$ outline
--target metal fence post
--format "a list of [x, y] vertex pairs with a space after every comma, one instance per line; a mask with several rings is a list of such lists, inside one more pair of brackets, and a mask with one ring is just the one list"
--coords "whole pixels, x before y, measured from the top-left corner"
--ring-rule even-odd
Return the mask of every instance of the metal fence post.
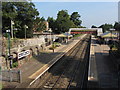
[[21, 71], [21, 70], [18, 71], [19, 75], [19, 82], [21, 83], [22, 82]]
[[10, 69], [9, 72], [10, 82], [12, 82], [12, 73]]
[[118, 89], [120, 89], [120, 64], [118, 64]]

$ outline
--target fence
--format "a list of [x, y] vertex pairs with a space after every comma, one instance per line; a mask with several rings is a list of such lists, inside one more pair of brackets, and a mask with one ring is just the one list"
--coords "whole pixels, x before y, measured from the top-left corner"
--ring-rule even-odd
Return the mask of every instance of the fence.
[[21, 71], [19, 70], [3, 70], [1, 71], [2, 75], [1, 80], [4, 81], [14, 82], [18, 82], [21, 83], [22, 82], [21, 77]]

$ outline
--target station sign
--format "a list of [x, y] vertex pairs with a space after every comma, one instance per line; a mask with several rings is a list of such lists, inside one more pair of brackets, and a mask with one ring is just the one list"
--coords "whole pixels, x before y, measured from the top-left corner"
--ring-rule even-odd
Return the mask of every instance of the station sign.
[[30, 55], [30, 50], [28, 50], [18, 53], [18, 59], [20, 59], [29, 55]]

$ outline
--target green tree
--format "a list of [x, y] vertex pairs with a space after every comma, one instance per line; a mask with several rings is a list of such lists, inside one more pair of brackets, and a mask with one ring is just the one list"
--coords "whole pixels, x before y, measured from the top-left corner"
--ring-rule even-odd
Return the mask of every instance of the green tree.
[[98, 27], [103, 29], [103, 32], [109, 31], [111, 27], [112, 29], [113, 27], [113, 25], [111, 24], [104, 24]]
[[46, 18], [42, 17], [41, 16], [40, 21], [44, 22], [42, 21], [45, 21], [45, 19]]
[[2, 9], [3, 15], [2, 17], [3, 21], [2, 19], [3, 23], [3, 33], [6, 29], [10, 29], [10, 23], [11, 25], [10, 21], [13, 20], [15, 23], [14, 27], [18, 29], [18, 31], [16, 31], [16, 35], [15, 36], [20, 38], [24, 38], [25, 30], [24, 26], [26, 25], [30, 28], [28, 29], [27, 30], [27, 37], [32, 37], [33, 32], [32, 30], [33, 22], [35, 18], [35, 17], [39, 15], [39, 13], [35, 7], [35, 5], [31, 2], [16, 2], [18, 3], [14, 2], [3, 2], [2, 5]]
[[114, 27], [115, 30], [120, 31], [120, 22], [115, 22]]
[[6, 2], [2, 3], [2, 11], [3, 13], [2, 18], [2, 22], [3, 26], [1, 27], [4, 29], [2, 29], [4, 33], [6, 29], [10, 29], [11, 24], [11, 20], [15, 20], [15, 19], [18, 14], [15, 8], [14, 9], [14, 4], [10, 2], [9, 3]]
[[70, 26], [71, 27], [72, 27], [76, 26], [74, 24], [70, 19], [70, 17], [67, 10], [62, 10], [58, 12], [56, 22], [57, 29], [56, 32], [59, 33], [63, 33], [69, 31]]
[[119, 54], [120, 52], [120, 22], [115, 22], [114, 27], [115, 30], [118, 31], [119, 35], [119, 44], [117, 45], [118, 51]]
[[57, 29], [56, 24], [55, 22], [57, 21], [52, 17], [48, 17], [47, 20], [49, 24], [49, 27], [54, 31], [52, 32], [56, 33], [56, 27]]
[[33, 31], [38, 32], [42, 31], [46, 29], [46, 26], [44, 22], [45, 22], [45, 21], [44, 17], [40, 18], [41, 17], [38, 17], [34, 20], [33, 25]]
[[97, 26], [93, 25], [92, 24], [91, 28], [97, 28]]
[[70, 21], [71, 19], [76, 26], [80, 26], [82, 22], [80, 19], [81, 16], [77, 13], [79, 12], [74, 12], [71, 14]]

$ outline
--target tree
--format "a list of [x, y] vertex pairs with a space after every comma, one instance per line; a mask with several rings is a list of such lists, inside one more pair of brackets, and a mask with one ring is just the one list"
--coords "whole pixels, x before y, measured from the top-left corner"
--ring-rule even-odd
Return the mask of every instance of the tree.
[[2, 19], [3, 25], [3, 31], [4, 33], [6, 29], [10, 29], [11, 25], [10, 27], [10, 23], [12, 19], [15, 23], [14, 27], [18, 29], [18, 31], [16, 31], [16, 37], [23, 38], [24, 38], [25, 30], [24, 26], [26, 25], [30, 28], [28, 29], [27, 30], [27, 37], [32, 37], [33, 32], [32, 30], [33, 22], [35, 18], [35, 17], [39, 15], [39, 11], [38, 13], [37, 9], [35, 9], [35, 5], [31, 2], [16, 2], [18, 3], [14, 2], [3, 2], [2, 5], [2, 9], [3, 15], [2, 17], [3, 21]]
[[113, 27], [113, 25], [111, 24], [104, 24], [98, 27], [103, 29], [103, 32], [109, 31], [111, 27], [112, 29]]
[[44, 22], [45, 22], [45, 21], [44, 17], [40, 18], [41, 17], [38, 17], [34, 20], [33, 25], [33, 30], [34, 32], [38, 32], [42, 31], [46, 29], [46, 26]]
[[92, 25], [91, 28], [97, 28], [97, 26]]
[[70, 21], [71, 19], [76, 26], [80, 26], [82, 22], [80, 19], [81, 16], [77, 13], [79, 12], [73, 12], [71, 16], [70, 17]]
[[120, 22], [115, 22], [114, 27], [115, 30], [120, 31]]
[[120, 53], [120, 22], [115, 22], [114, 27], [115, 30], [118, 31], [119, 35], [119, 43], [117, 47], [118, 47], [118, 53]]
[[2, 4], [2, 11], [3, 13], [2, 18], [2, 22], [3, 26], [1, 27], [4, 29], [2, 29], [4, 33], [6, 29], [10, 29], [11, 21], [12, 20], [14, 20], [17, 15], [17, 12], [15, 8], [14, 7], [13, 3], [9, 2], [10, 3], [5, 2], [3, 3]]
[[45, 18], [43, 17], [41, 18], [40, 19], [41, 22], [45, 21]]
[[57, 29], [57, 33], [61, 33], [68, 32], [70, 27], [74, 27], [75, 25], [74, 24], [70, 19], [70, 17], [67, 10], [62, 10], [58, 12], [56, 22]]
[[54, 31], [52, 32], [56, 33], [56, 27], [57, 29], [56, 24], [55, 22], [57, 21], [52, 17], [48, 17], [47, 20], [49, 24], [49, 27]]

